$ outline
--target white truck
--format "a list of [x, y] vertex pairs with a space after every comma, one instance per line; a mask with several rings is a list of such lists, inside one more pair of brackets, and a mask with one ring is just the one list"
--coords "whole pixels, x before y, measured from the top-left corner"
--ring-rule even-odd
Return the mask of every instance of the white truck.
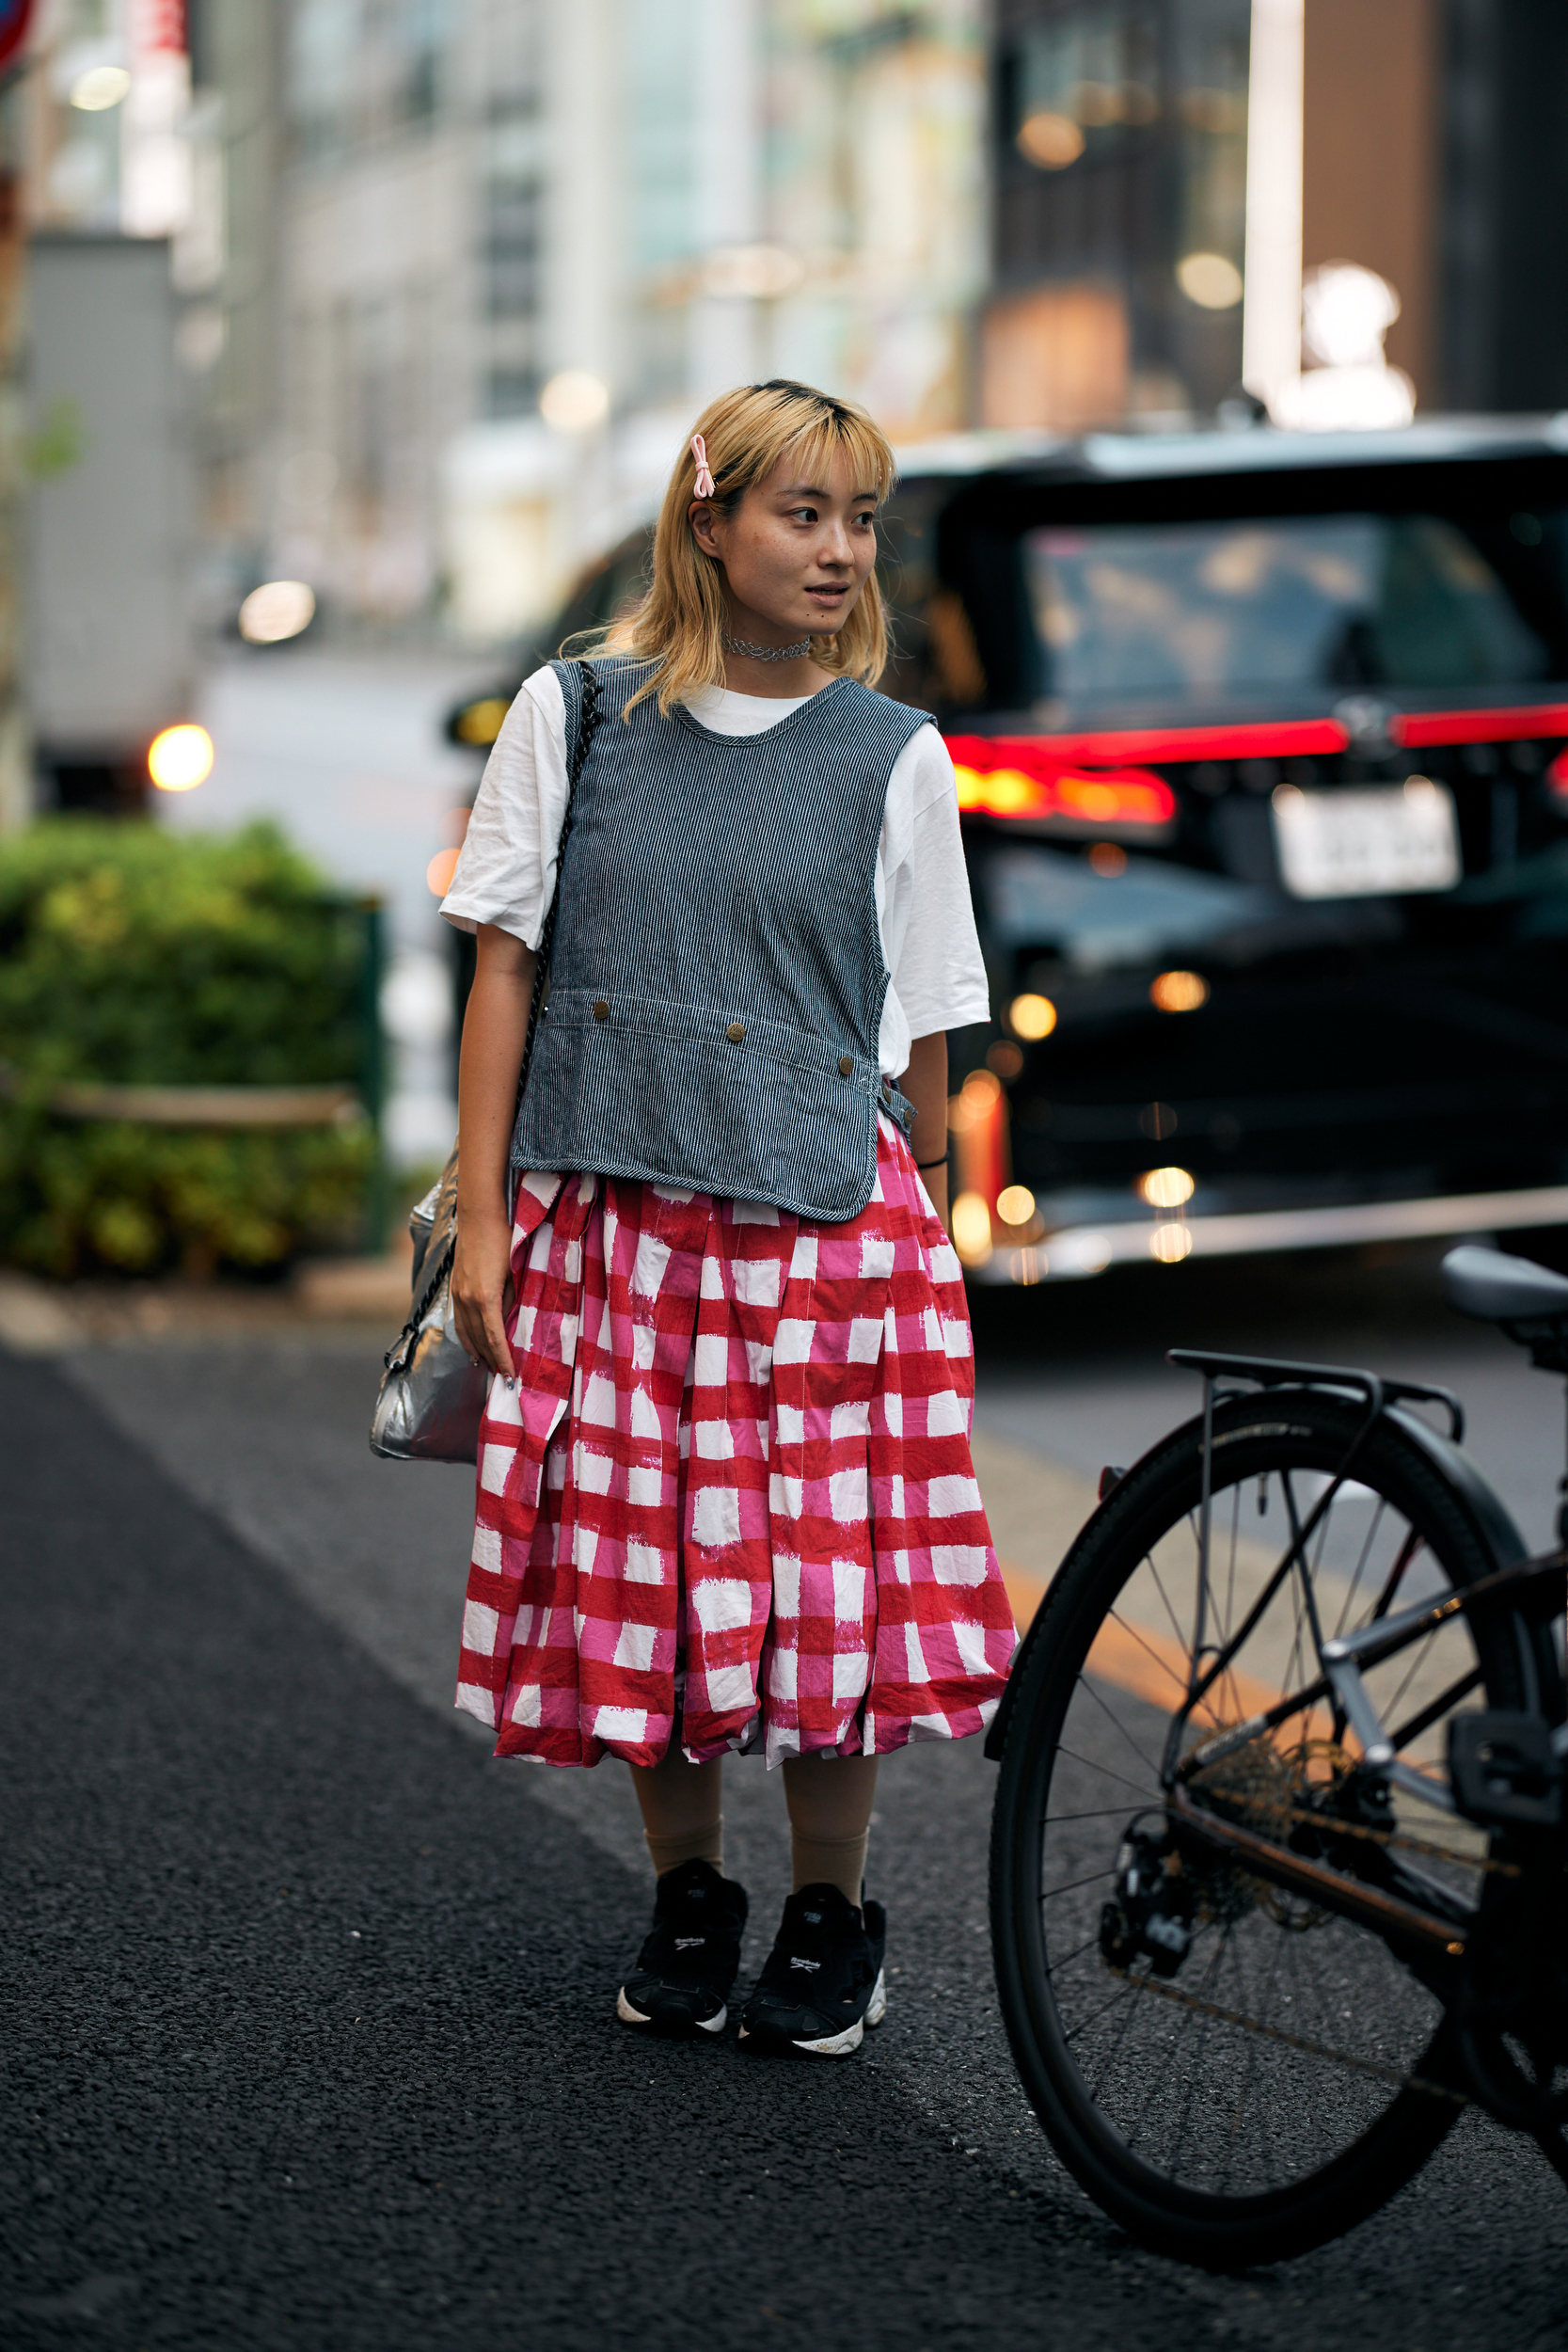
[[26, 342], [28, 496], [24, 604], [24, 678], [43, 806], [135, 810], [146, 800], [148, 746], [162, 729], [189, 717], [196, 665], [190, 577], [195, 493], [192, 427], [175, 349], [174, 300], [166, 243], [111, 234], [41, 234], [29, 241]]

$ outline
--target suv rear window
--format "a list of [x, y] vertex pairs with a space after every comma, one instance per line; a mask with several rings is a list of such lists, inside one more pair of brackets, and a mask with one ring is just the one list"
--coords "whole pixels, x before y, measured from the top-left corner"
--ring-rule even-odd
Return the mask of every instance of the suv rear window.
[[1455, 522], [1437, 514], [1348, 514], [1041, 528], [1022, 535], [1025, 575], [1045, 693], [1071, 702], [1146, 697], [1212, 703], [1218, 696], [1281, 688], [1393, 686], [1440, 690], [1519, 686], [1564, 675], [1563, 650], [1519, 609], [1523, 602], [1542, 623], [1540, 576], [1544, 558], [1561, 588], [1565, 516], [1560, 511], [1507, 517], [1488, 554]]

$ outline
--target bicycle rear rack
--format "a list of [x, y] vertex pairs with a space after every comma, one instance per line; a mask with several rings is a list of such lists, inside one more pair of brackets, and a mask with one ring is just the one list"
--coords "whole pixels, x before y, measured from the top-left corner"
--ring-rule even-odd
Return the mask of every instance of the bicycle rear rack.
[[1363, 1369], [1180, 1348], [1168, 1351], [1166, 1360], [1176, 1367], [1197, 1371], [1209, 1381], [1230, 1379], [1248, 1382], [1264, 1389], [1287, 1385], [1347, 1391], [1365, 1398], [1372, 1421], [1387, 1403], [1404, 1401], [1439, 1403], [1449, 1416], [1449, 1437], [1454, 1443], [1463, 1443], [1465, 1418], [1463, 1405], [1453, 1392], [1442, 1387], [1388, 1378]]
[[[1194, 1711], [1250, 1634], [1281, 1584], [1299, 1568], [1303, 1570], [1303, 1602], [1325, 1684], [1363, 1739], [1378, 1721], [1362, 1690], [1357, 1663], [1337, 1645], [1325, 1645], [1310, 1575], [1305, 1574], [1307, 1543], [1353, 1473], [1356, 1457], [1387, 1404], [1404, 1400], [1442, 1404], [1449, 1415], [1452, 1442], [1461, 1442], [1465, 1423], [1462, 1405], [1450, 1391], [1424, 1384], [1389, 1379], [1360, 1368], [1326, 1366], [1200, 1350], [1174, 1349], [1166, 1355], [1170, 1364], [1200, 1373], [1203, 1382], [1198, 1608], [1187, 1696], [1172, 1718], [1162, 1771], [1167, 1787], [1175, 1785], [1181, 1733]], [[1337, 1469], [1303, 1521], [1297, 1522], [1291, 1506], [1292, 1540], [1262, 1591], [1229, 1641], [1211, 1654], [1206, 1639], [1212, 1491], [1214, 1405], [1242, 1391], [1218, 1386], [1229, 1380], [1263, 1389], [1305, 1387], [1351, 1395], [1365, 1408]], [[1398, 1763], [1377, 1725], [1368, 1760], [1393, 1779], [1404, 1778], [1408, 1768]], [[1391, 1583], [1379, 1600], [1376, 1615], [1385, 1619], [1396, 1595]]]

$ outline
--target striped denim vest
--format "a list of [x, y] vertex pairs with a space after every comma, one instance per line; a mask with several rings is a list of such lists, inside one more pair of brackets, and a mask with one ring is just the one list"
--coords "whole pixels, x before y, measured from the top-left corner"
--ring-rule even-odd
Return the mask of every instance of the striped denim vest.
[[[927, 718], [853, 681], [839, 679], [759, 736], [716, 735], [680, 707], [664, 717], [652, 694], [623, 717], [647, 664], [599, 660], [598, 725], [579, 781], [562, 868], [550, 984], [510, 1154], [514, 1168], [576, 1170], [659, 1182], [838, 1222], [857, 1215], [872, 1194], [879, 1104], [909, 1129], [912, 1109], [879, 1069], [879, 1030], [887, 984], [875, 902], [875, 873], [888, 783], [897, 755]], [[571, 743], [580, 716], [581, 676], [575, 663], [557, 661]]]

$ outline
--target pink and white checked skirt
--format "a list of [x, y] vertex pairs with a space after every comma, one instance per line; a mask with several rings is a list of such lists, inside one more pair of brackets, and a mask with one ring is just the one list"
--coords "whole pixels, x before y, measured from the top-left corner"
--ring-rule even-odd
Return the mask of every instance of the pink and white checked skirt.
[[519, 1189], [513, 1249], [516, 1386], [494, 1380], [481, 1434], [476, 1523], [456, 1704], [498, 1731], [498, 1752], [593, 1766], [607, 1751], [645, 1766], [659, 1759], [675, 1729], [692, 1760], [761, 1748], [770, 1764], [800, 1752], [885, 1753], [914, 1738], [958, 1738], [982, 1729], [995, 1710], [1016, 1638], [968, 1449], [974, 1367], [959, 1269], [900, 1135], [879, 1117], [877, 1183], [867, 1208], [847, 1223], [817, 1223], [772, 1208], [597, 1176], [529, 1175]]

